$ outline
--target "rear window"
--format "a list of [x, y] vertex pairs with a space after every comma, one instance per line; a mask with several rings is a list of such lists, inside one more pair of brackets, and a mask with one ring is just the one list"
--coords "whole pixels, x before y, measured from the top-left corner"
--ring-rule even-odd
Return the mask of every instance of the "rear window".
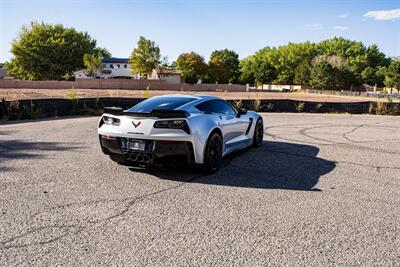
[[128, 112], [142, 112], [149, 113], [153, 110], [173, 110], [196, 99], [197, 98], [189, 97], [154, 97], [156, 98], [151, 98], [143, 101], [139, 103], [133, 107], [128, 110]]

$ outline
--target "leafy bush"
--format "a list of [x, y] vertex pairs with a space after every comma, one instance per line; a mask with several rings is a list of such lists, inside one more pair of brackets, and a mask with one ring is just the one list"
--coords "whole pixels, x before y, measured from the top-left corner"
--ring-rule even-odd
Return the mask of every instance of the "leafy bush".
[[79, 99], [77, 90], [73, 87], [67, 91], [66, 95], [66, 99], [68, 99], [70, 101], [71, 105], [71, 115], [76, 115], [78, 112], [78, 103]]
[[5, 98], [2, 98], [0, 101], [0, 120], [7, 120], [8, 114], [6, 105], [5, 100]]
[[149, 84], [146, 88], [146, 89], [143, 94], [144, 98], [146, 99], [150, 97], [150, 90], [149, 92], [150, 88], [150, 86]]
[[304, 110], [305, 104], [304, 102], [299, 102], [295, 104], [295, 107], [296, 111], [301, 112]]
[[318, 103], [315, 108], [315, 112], [317, 112], [323, 107], [323, 103]]
[[243, 105], [242, 100], [234, 100], [232, 104], [235, 109], [237, 110], [241, 109]]
[[274, 104], [270, 102], [269, 102], [266, 107], [266, 111], [272, 111], [274, 108]]
[[30, 115], [29, 113], [30, 119], [37, 119], [41, 117], [41, 110], [39, 106], [34, 104], [32, 100], [31, 99], [30, 106]]
[[263, 107], [261, 99], [260, 99], [257, 94], [255, 101], [254, 99], [251, 103], [251, 109], [255, 111], [260, 111]]
[[103, 111], [102, 102], [101, 104], [99, 93], [97, 93], [96, 96], [95, 111], [96, 115], [101, 115]]
[[14, 101], [9, 102], [8, 106], [7, 115], [8, 115], [7, 118], [9, 120], [18, 120], [22, 119], [23, 109], [23, 107], [18, 100], [14, 100]]

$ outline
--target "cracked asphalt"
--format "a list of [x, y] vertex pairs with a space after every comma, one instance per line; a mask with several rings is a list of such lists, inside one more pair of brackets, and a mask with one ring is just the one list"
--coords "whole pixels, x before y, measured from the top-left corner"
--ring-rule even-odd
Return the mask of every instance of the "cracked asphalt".
[[225, 158], [221, 171], [208, 177], [198, 172], [181, 169], [150, 171], [137, 171], [111, 162], [100, 150], [96, 133], [97, 118], [89, 117], [0, 125], [0, 266], [102, 265], [111, 266], [267, 266], [400, 266], [400, 117], [359, 115], [283, 114], [263, 114], [266, 128], [265, 142], [261, 148], [247, 150]]

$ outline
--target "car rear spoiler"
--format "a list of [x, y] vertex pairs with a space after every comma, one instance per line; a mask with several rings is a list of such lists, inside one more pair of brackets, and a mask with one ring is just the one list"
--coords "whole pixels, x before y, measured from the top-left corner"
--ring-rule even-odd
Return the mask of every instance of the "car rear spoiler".
[[156, 110], [158, 109], [153, 110], [149, 113], [143, 112], [133, 112], [125, 111], [120, 107], [105, 107], [104, 109], [104, 113], [118, 115], [128, 115], [140, 117], [147, 117], [168, 118], [185, 118], [189, 116], [189, 115], [186, 111], [178, 110]]

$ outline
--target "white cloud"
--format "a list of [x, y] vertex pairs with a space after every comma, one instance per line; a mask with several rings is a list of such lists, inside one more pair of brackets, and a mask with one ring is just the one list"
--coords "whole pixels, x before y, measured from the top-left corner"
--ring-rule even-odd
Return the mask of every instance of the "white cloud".
[[336, 26], [333, 28], [339, 30], [344, 31], [350, 29], [346, 26]]
[[336, 17], [340, 18], [346, 18], [350, 15], [346, 14], [341, 14]]
[[400, 19], [400, 9], [394, 9], [392, 10], [380, 10], [370, 11], [364, 14], [363, 16], [369, 18], [371, 18], [375, 20], [391, 20]]
[[323, 24], [315, 23], [313, 24], [309, 24], [303, 25], [307, 28], [318, 29], [323, 29], [323, 27], [324, 29]]

